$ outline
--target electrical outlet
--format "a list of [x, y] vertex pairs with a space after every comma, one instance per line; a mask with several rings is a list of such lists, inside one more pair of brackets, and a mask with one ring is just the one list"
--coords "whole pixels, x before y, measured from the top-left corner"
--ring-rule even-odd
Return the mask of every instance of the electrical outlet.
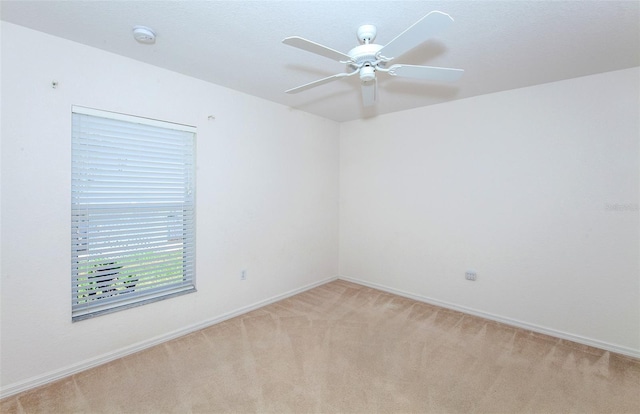
[[243, 270], [241, 271], [240, 280], [246, 280], [247, 273], [246, 270]]
[[477, 279], [477, 273], [473, 270], [469, 270], [465, 272], [465, 277], [467, 280], [474, 281]]

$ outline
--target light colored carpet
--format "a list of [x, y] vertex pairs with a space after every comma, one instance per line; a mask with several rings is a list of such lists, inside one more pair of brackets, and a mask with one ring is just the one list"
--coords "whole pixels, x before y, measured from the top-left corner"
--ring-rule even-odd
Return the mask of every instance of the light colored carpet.
[[335, 281], [236, 318], [31, 391], [4, 399], [0, 407], [3, 413], [63, 413], [80, 412], [127, 413], [252, 412], [339, 413], [640, 413], [640, 360], [511, 327], [342, 281]]

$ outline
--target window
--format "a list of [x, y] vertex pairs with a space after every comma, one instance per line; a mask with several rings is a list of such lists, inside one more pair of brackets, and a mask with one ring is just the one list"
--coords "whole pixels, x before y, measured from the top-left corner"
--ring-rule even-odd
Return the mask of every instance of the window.
[[74, 106], [72, 114], [72, 320], [79, 320], [114, 311], [195, 291], [195, 171], [194, 164], [195, 128], [187, 126]]

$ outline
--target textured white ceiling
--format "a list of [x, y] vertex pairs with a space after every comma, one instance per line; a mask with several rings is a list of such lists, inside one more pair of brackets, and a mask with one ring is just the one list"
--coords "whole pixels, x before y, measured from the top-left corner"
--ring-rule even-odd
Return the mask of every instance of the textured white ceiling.
[[[132, 58], [338, 121], [345, 121], [463, 98], [640, 65], [640, 1], [275, 1], [12, 1], [2, 0], [0, 12], [3, 20]], [[384, 44], [433, 9], [451, 14], [456, 23], [436, 38], [428, 40], [393, 63], [465, 68], [463, 79], [454, 84], [439, 84], [379, 75], [379, 103], [373, 108], [362, 108], [357, 75], [293, 95], [283, 93], [287, 89], [344, 71], [345, 67], [340, 63], [282, 44], [283, 37], [297, 35], [346, 53], [358, 44], [355, 33], [360, 24], [375, 24], [379, 30], [375, 43]], [[157, 32], [156, 45], [141, 45], [133, 40], [133, 25], [147, 25]]]

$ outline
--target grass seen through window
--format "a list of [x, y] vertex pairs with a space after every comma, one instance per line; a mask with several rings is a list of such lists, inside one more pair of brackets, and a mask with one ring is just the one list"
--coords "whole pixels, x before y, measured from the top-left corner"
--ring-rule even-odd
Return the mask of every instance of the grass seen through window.
[[94, 299], [130, 293], [135, 291], [139, 292], [149, 289], [175, 284], [183, 279], [183, 268], [184, 264], [182, 249], [181, 247], [173, 251], [155, 252], [140, 252], [119, 257], [101, 258], [95, 258], [79, 264], [78, 275], [78, 284], [77, 303], [82, 304]]

